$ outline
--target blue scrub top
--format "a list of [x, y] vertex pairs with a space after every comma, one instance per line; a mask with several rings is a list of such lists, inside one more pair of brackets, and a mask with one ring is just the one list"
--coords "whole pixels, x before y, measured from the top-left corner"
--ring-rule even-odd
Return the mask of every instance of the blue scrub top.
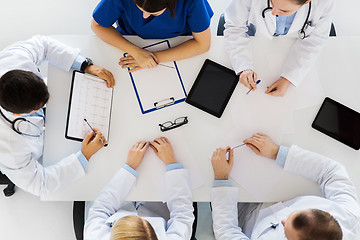
[[151, 16], [146, 19], [143, 18], [143, 13], [132, 0], [102, 0], [95, 9], [93, 13], [94, 20], [100, 25], [104, 27], [110, 27], [117, 21], [118, 25], [117, 30], [123, 35], [137, 35], [145, 39], [161, 39], [174, 37], [182, 35], [191, 35], [193, 31], [196, 33], [204, 31], [210, 26], [210, 22], [213, 12], [207, 0], [177, 0], [175, 11], [175, 18], [170, 18], [170, 12], [167, 8], [160, 16]]

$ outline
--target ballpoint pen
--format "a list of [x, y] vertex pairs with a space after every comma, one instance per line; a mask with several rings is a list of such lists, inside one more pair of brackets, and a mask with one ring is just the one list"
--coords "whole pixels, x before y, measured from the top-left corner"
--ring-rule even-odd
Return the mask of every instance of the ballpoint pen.
[[[261, 82], [260, 78], [258, 81], [257, 79], [256, 85], [257, 85]], [[250, 89], [249, 90], [246, 94], [248, 94], [254, 89], [252, 88]]]
[[246, 145], [245, 143], [238, 145], [227, 150], [228, 151], [232, 150], [233, 149]]
[[96, 132], [91, 126], [85, 117], [84, 120], [88, 125], [94, 133], [95, 135], [96, 133]]

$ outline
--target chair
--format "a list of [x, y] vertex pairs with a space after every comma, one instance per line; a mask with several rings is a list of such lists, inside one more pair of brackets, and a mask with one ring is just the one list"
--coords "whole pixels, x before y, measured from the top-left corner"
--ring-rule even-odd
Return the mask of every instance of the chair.
[[12, 182], [11, 181], [8, 177], [0, 172], [0, 184], [3, 185], [8, 185], [3, 191], [5, 196], [8, 197], [12, 196], [15, 192], [15, 184]]
[[[85, 218], [85, 202], [83, 201], [75, 201], [73, 205], [73, 225], [76, 238], [76, 240], [83, 240], [83, 234], [85, 221], [84, 216]], [[194, 221], [192, 229], [193, 229], [192, 233], [191, 240], [196, 240], [195, 236], [196, 232], [197, 225], [198, 213], [197, 203], [195, 201], [193, 204], [195, 220]]]
[[[217, 36], [223, 36], [224, 34], [225, 27], [224, 26], [225, 22], [224, 13], [222, 14], [221, 15], [219, 19], [217, 32]], [[336, 32], [335, 27], [333, 23], [331, 23], [331, 27], [329, 35], [330, 37], [334, 37], [336, 36]]]

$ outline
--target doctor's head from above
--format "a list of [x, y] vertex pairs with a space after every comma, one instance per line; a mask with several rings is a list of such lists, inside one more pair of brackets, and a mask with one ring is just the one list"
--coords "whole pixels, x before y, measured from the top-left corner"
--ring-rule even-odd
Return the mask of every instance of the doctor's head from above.
[[4, 74], [0, 79], [0, 104], [2, 108], [14, 114], [14, 115], [29, 114], [36, 112], [44, 106], [48, 100], [50, 95], [49, 94], [48, 89], [44, 81], [40, 77], [33, 73], [28, 71], [18, 70], [13, 70]]
[[154, 230], [150, 223], [146, 220], [138, 216], [134, 215], [128, 215], [117, 220], [113, 226], [111, 231], [111, 235], [110, 240], [130, 239], [145, 240], [156, 240], [158, 239]]
[[343, 234], [340, 226], [333, 216], [328, 213], [321, 210], [315, 209], [309, 209], [305, 210], [296, 211], [290, 214], [287, 219], [282, 220], [281, 222], [284, 227], [285, 236], [289, 240], [342, 240]]
[[178, 0], [133, 0], [134, 2], [137, 6], [143, 13], [143, 18], [146, 19], [151, 16], [158, 16], [164, 13], [167, 9], [170, 11], [170, 15], [171, 17], [175, 17], [175, 13], [176, 1]]
[[271, 1], [272, 9], [272, 15], [285, 16], [289, 16], [293, 14], [299, 10], [300, 8], [306, 4], [307, 4], [312, 0], [269, 0]]

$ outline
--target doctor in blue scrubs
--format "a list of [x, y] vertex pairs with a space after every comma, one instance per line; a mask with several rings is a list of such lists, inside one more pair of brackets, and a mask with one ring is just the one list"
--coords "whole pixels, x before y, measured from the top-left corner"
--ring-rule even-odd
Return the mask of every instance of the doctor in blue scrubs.
[[[95, 9], [93, 13], [93, 18], [91, 26], [93, 31], [104, 41], [128, 53], [128, 57], [121, 58], [119, 64], [124, 68], [129, 67], [131, 72], [139, 70], [143, 68], [152, 68], [157, 66], [161, 62], [168, 62], [187, 58], [201, 54], [209, 50], [211, 38], [210, 27], [210, 22], [213, 12], [207, 0], [102, 0]], [[145, 39], [159, 39], [170, 38], [183, 35], [192, 35], [193, 38], [175, 47], [163, 51], [155, 52], [151, 52], [141, 48], [133, 44], [124, 38], [123, 35], [137, 35]], [[116, 21], [118, 28], [112, 27]]]

